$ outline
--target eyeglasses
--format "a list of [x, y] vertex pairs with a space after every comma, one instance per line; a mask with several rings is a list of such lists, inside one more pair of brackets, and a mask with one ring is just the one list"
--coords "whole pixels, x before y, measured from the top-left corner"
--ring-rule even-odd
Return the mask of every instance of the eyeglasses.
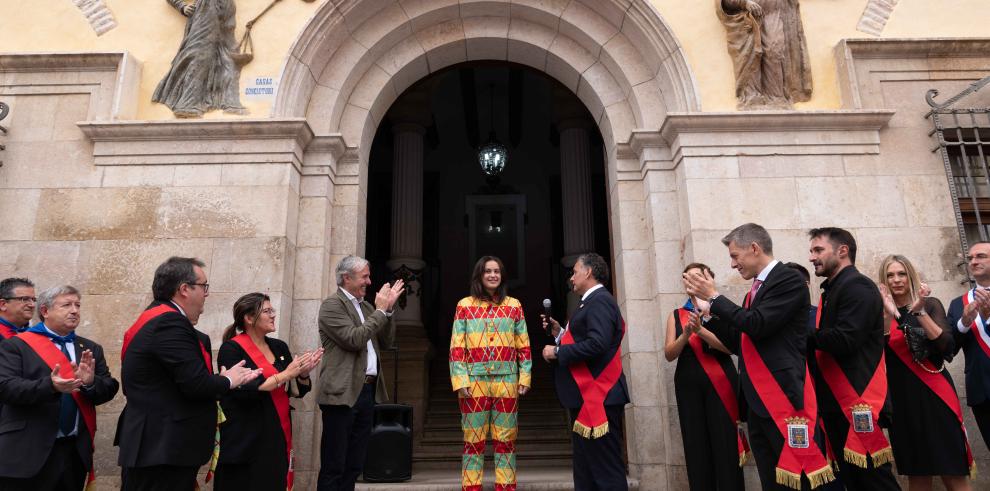
[[266, 309], [262, 309], [260, 312], [269, 316], [274, 317], [276, 314], [276, 309], [274, 308], [268, 308]]
[[209, 291], [209, 287], [210, 287], [209, 283], [186, 283], [189, 285], [195, 286], [199, 286], [203, 287], [204, 291], [204, 292], [208, 293]]
[[980, 254], [972, 255], [966, 255], [965, 258], [967, 262], [970, 262], [976, 259], [981, 261], [986, 260], [990, 257], [990, 255], [989, 255], [981, 253]]
[[25, 303], [37, 303], [37, 298], [33, 296], [18, 296], [16, 297], [3, 297], [3, 299], [8, 301], [15, 300]]

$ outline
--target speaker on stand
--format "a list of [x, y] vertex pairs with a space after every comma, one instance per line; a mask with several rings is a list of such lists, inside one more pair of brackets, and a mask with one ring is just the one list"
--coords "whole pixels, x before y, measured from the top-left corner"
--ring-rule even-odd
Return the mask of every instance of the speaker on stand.
[[397, 403], [398, 385], [398, 347], [393, 347], [394, 364], [393, 383], [393, 404], [380, 404], [375, 406], [373, 425], [368, 445], [363, 477], [365, 482], [403, 482], [412, 478], [413, 427], [413, 406]]

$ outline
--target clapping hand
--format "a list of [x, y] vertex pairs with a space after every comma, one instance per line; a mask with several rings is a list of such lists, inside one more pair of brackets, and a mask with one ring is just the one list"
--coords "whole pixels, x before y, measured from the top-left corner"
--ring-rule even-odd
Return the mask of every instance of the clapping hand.
[[887, 315], [894, 318], [899, 318], [899, 312], [895, 302], [889, 289], [886, 285], [879, 285], [879, 289], [883, 303], [884, 310]]
[[293, 373], [292, 377], [308, 376], [311, 371], [320, 364], [324, 350], [322, 347], [315, 350], [306, 352], [296, 357], [290, 365], [289, 369], [293, 369]]
[[693, 269], [682, 274], [683, 283], [686, 291], [690, 296], [697, 298], [707, 299], [716, 295], [717, 291], [714, 284], [714, 279], [705, 271], [698, 269]]
[[260, 376], [262, 372], [261, 369], [249, 369], [244, 367], [246, 360], [242, 360], [230, 368], [221, 367], [220, 375], [227, 377], [230, 381], [230, 388], [233, 389]]
[[82, 352], [78, 365], [73, 364], [73, 366], [75, 377], [81, 381], [83, 386], [89, 386], [93, 384], [95, 377], [95, 359], [91, 351], [87, 349]]
[[931, 288], [927, 284], [922, 282], [919, 286], [918, 297], [915, 301], [911, 306], [909, 310], [911, 312], [919, 312], [923, 310], [925, 301], [926, 298], [931, 295]]
[[969, 303], [964, 309], [961, 321], [965, 325], [970, 325], [975, 321], [978, 313], [985, 322], [990, 316], [990, 291], [978, 286], [973, 292], [974, 301]]
[[689, 320], [686, 326], [684, 326], [684, 331], [690, 335], [699, 333], [701, 329], [701, 318], [697, 311], [689, 313]]
[[62, 378], [60, 375], [60, 365], [56, 364], [51, 373], [51, 380], [55, 390], [61, 393], [71, 393], [79, 389], [83, 384], [82, 380], [76, 377], [70, 379]]

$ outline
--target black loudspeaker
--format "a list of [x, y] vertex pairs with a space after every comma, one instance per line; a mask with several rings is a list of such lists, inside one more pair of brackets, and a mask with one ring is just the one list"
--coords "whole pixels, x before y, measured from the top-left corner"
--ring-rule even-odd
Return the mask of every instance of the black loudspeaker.
[[374, 423], [368, 444], [366, 461], [363, 472], [364, 482], [402, 482], [412, 478], [413, 406], [401, 404], [381, 404], [375, 406]]

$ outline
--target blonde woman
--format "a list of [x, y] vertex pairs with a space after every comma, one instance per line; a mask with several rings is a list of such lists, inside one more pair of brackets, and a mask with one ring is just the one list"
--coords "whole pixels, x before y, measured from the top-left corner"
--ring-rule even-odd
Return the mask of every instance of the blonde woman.
[[974, 465], [962, 423], [961, 407], [951, 376], [944, 365], [954, 357], [954, 341], [940, 300], [929, 296], [931, 292], [927, 285], [921, 282], [918, 273], [908, 259], [900, 255], [892, 255], [884, 258], [879, 271], [880, 290], [884, 301], [885, 325], [889, 331], [886, 349], [888, 388], [894, 412], [890, 438], [898, 473], [908, 476], [910, 491], [932, 490], [932, 476], [940, 476], [946, 488], [952, 491], [971, 489], [968, 477]]

